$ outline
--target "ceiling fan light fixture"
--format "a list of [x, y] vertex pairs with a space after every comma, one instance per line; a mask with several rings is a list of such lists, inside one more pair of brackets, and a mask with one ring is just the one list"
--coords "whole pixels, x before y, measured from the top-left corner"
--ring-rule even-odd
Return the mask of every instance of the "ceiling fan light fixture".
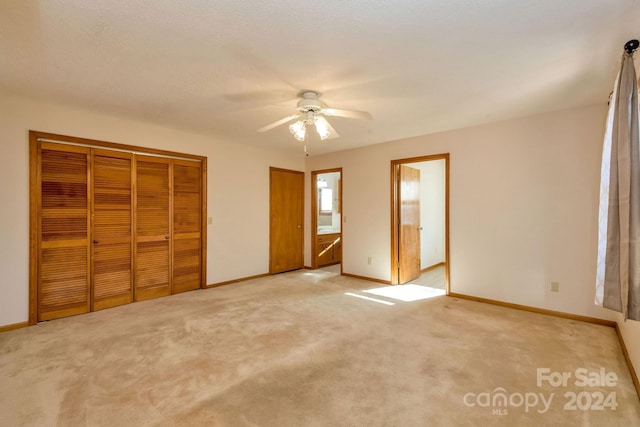
[[331, 133], [327, 125], [327, 121], [321, 118], [316, 118], [314, 122], [315, 124], [316, 130], [319, 135], [321, 140], [324, 140], [328, 138], [331, 134]]
[[306, 126], [304, 121], [300, 120], [288, 126], [291, 133], [294, 137], [295, 138], [300, 141], [304, 141], [305, 140], [306, 130]]
[[333, 139], [339, 137], [338, 133], [324, 116], [372, 120], [371, 114], [363, 111], [347, 110], [330, 108], [318, 99], [321, 94], [315, 91], [307, 90], [298, 94], [299, 101], [296, 106], [297, 114], [285, 117], [256, 130], [259, 132], [265, 132], [295, 120], [296, 122], [288, 126], [291, 134], [298, 140], [305, 142], [307, 127], [314, 127], [321, 140]]

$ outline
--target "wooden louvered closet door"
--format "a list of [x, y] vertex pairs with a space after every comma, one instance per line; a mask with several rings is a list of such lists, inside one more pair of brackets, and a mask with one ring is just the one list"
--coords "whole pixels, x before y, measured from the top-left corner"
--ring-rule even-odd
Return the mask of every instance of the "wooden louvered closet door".
[[93, 218], [92, 239], [93, 310], [97, 310], [133, 302], [132, 251], [132, 154], [105, 150], [93, 149], [92, 188]]
[[201, 230], [202, 225], [201, 211], [202, 190], [201, 173], [201, 162], [173, 160], [173, 269], [172, 294], [197, 289], [201, 286]]
[[43, 143], [39, 146], [40, 172], [38, 181], [40, 202], [39, 228], [40, 238], [37, 252], [38, 260], [37, 274], [39, 286], [37, 296], [37, 320], [42, 321], [86, 312], [90, 311], [90, 265], [89, 261], [90, 253], [89, 237], [90, 211], [88, 191], [89, 175], [89, 148]]
[[203, 286], [206, 275], [206, 242], [204, 232], [206, 213], [206, 157], [164, 151], [30, 131], [30, 221], [29, 320], [30, 324], [197, 289]]
[[171, 295], [171, 266], [170, 261], [171, 247], [171, 227], [170, 214], [171, 210], [170, 165], [170, 159], [143, 156], [136, 156], [136, 199], [135, 216], [136, 228], [135, 275], [135, 300], [138, 301]]

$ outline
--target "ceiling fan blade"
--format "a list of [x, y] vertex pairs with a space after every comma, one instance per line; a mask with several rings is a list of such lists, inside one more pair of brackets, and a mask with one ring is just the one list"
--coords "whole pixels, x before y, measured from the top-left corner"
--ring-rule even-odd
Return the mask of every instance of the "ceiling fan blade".
[[335, 139], [335, 138], [339, 138], [340, 136], [330, 124], [329, 127], [329, 128], [331, 132], [330, 136], [326, 139], [328, 140]]
[[325, 139], [327, 140], [334, 139], [339, 137], [339, 135], [337, 132], [331, 125], [324, 117], [316, 117], [316, 122], [323, 122], [326, 127], [329, 131], [329, 136]]
[[362, 119], [371, 120], [372, 118], [371, 114], [367, 112], [351, 110], [347, 110], [330, 108], [323, 108], [321, 112], [329, 116], [345, 117], [350, 118]]
[[265, 132], [288, 122], [301, 116], [301, 115], [297, 114], [295, 115], [291, 115], [263, 127], [257, 130], [257, 132]]

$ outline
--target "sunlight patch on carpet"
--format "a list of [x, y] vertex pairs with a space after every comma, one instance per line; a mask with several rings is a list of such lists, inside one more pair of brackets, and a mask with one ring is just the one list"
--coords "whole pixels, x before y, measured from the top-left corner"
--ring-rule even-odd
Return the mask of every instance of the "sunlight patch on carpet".
[[407, 302], [422, 300], [439, 296], [445, 295], [445, 290], [412, 284], [407, 284], [405, 285], [385, 286], [383, 287], [365, 290], [363, 292], [385, 297], [402, 301]]
[[363, 299], [387, 305], [395, 305], [395, 303], [378, 299], [374, 298], [349, 292], [348, 292], [344, 294], [346, 295]]

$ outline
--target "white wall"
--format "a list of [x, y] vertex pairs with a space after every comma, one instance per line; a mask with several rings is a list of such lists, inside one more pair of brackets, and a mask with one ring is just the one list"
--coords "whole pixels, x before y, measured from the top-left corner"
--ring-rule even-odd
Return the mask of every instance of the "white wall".
[[0, 306], [0, 326], [27, 321], [28, 317], [29, 215], [29, 185], [28, 130], [33, 130], [200, 155], [208, 157], [208, 216], [213, 217], [213, 224], [208, 226], [207, 284], [209, 284], [268, 272], [269, 234], [269, 166], [300, 170], [304, 170], [304, 155], [224, 142], [200, 135], [131, 120], [13, 97], [0, 94], [0, 199], [2, 203], [0, 209]]
[[[450, 267], [452, 292], [616, 321], [616, 313], [594, 306], [594, 294], [600, 162], [606, 108], [605, 104], [544, 114], [465, 129], [418, 137], [308, 158], [307, 170], [343, 167], [343, 272], [385, 280], [390, 280], [390, 160], [450, 152]], [[629, 321], [621, 327], [636, 370], [640, 371], [640, 335], [638, 322]], [[549, 291], [550, 281], [560, 282], [560, 292]], [[367, 256], [373, 256], [372, 266], [367, 264]]]
[[445, 159], [410, 164], [406, 165], [420, 170], [420, 195], [421, 239], [421, 270], [445, 261], [445, 179]]

